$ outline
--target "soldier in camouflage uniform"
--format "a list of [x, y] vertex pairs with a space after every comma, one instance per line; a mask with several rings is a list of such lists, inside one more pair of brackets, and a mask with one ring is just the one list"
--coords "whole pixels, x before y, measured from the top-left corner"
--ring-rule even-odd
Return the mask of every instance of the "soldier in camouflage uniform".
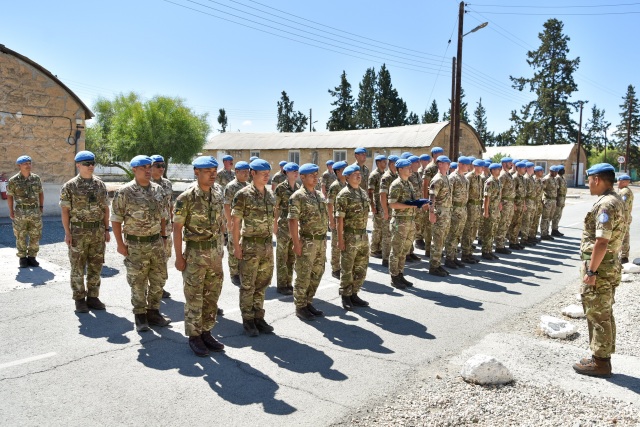
[[380, 200], [380, 184], [387, 165], [387, 158], [383, 155], [375, 156], [376, 168], [369, 176], [368, 191], [369, 199], [371, 202], [371, 211], [373, 215], [373, 230], [371, 240], [371, 256], [377, 258], [382, 258], [382, 251], [381, 247], [382, 237], [382, 230], [385, 225], [382, 208]]
[[529, 231], [529, 242], [535, 245], [539, 240], [536, 236], [540, 222], [542, 213], [543, 205], [542, 199], [543, 191], [542, 181], [544, 170], [542, 166], [534, 166], [534, 199], [536, 208], [532, 218]]
[[42, 233], [42, 218], [44, 199], [43, 187], [39, 176], [31, 173], [32, 161], [29, 156], [20, 156], [16, 162], [20, 171], [9, 179], [7, 186], [7, 199], [10, 217], [13, 222], [13, 229], [16, 240], [17, 253], [20, 268], [39, 267], [36, 257], [39, 250], [39, 243]]
[[[173, 204], [172, 200], [173, 196], [172, 182], [163, 176], [166, 169], [166, 164], [163, 157], [160, 155], [152, 155], [151, 158], [153, 162], [151, 171], [152, 177], [152, 181], [161, 186], [165, 194], [165, 215], [167, 219], [167, 225], [166, 227], [169, 231], [165, 246], [165, 257], [167, 262], [171, 258], [173, 245], [171, 232], [172, 228]], [[167, 291], [163, 289], [162, 298], [169, 298], [171, 294]]]
[[483, 195], [484, 199], [483, 206], [483, 214], [482, 223], [480, 229], [480, 235], [482, 243], [482, 259], [495, 260], [499, 259], [493, 252], [493, 242], [497, 227], [500, 221], [501, 209], [501, 194], [502, 190], [499, 178], [502, 166], [498, 163], [490, 163], [489, 169], [491, 176], [485, 181], [483, 189]]
[[520, 161], [515, 164], [516, 171], [512, 174], [514, 186], [514, 214], [508, 231], [509, 245], [509, 249], [521, 250], [525, 248], [520, 242], [519, 236], [523, 221], [523, 217], [526, 211], [526, 190], [524, 178], [524, 175], [526, 171], [526, 162]]
[[232, 169], [233, 163], [234, 158], [230, 155], [226, 155], [222, 157], [223, 165], [223, 170], [218, 172], [216, 179], [216, 183], [218, 183], [224, 190], [229, 183], [235, 179], [235, 174]]
[[[69, 258], [71, 266], [70, 278], [72, 293], [72, 297], [75, 301], [75, 311], [79, 313], [88, 313], [89, 309], [104, 310], [105, 306], [99, 299], [100, 275], [104, 261], [105, 243], [110, 241], [108, 196], [105, 184], [98, 178], [93, 175], [95, 164], [95, 155], [88, 151], [81, 151], [75, 155], [76, 166], [79, 172], [77, 176], [66, 182], [62, 187], [60, 197], [62, 224], [65, 231], [65, 241], [69, 249]], [[84, 281], [85, 268], [86, 270], [86, 289]]]
[[520, 229], [521, 243], [524, 246], [532, 246], [536, 243], [532, 243], [529, 239], [529, 235], [532, 221], [535, 215], [536, 208], [535, 197], [535, 192], [534, 169], [535, 163], [526, 161], [526, 172], [523, 177], [525, 192], [525, 201], [526, 209], [523, 213], [522, 224]]
[[469, 183], [469, 195], [467, 203], [467, 218], [464, 227], [461, 239], [461, 246], [462, 252], [461, 261], [471, 264], [479, 263], [479, 259], [473, 257], [473, 241], [478, 233], [480, 223], [482, 215], [483, 184], [481, 175], [484, 167], [484, 161], [480, 159], [475, 159], [472, 163], [473, 170], [465, 174], [465, 177]]
[[[424, 249], [424, 238], [423, 234], [425, 227], [425, 222], [428, 222], [428, 215], [425, 211], [419, 210], [416, 213], [416, 233], [414, 237], [415, 241], [415, 247], [418, 249]], [[425, 169], [431, 161], [431, 156], [427, 154], [421, 154], [419, 157], [419, 166], [417, 172], [417, 177], [419, 184], [418, 183], [420, 197], [422, 197], [423, 192], [422, 188], [423, 184], [423, 177]]]
[[368, 265], [369, 253], [369, 243], [366, 228], [370, 203], [366, 190], [362, 188], [361, 183], [363, 179], [359, 166], [354, 164], [345, 168], [343, 174], [347, 180], [347, 185], [338, 194], [336, 198], [336, 210], [338, 245], [341, 252], [340, 267], [341, 265], [340, 292], [343, 307], [347, 310], [352, 310], [354, 306], [365, 307], [370, 304], [357, 296], [365, 280]]
[[326, 163], [327, 170], [322, 174], [321, 183], [321, 190], [326, 199], [327, 198], [330, 187], [337, 178], [336, 174], [333, 169], [334, 161], [329, 159]]
[[[250, 168], [248, 163], [244, 161], [240, 161], [235, 164], [235, 173], [236, 177], [224, 188], [224, 212], [227, 223], [226, 229], [228, 233], [232, 233], [233, 227], [233, 220], [231, 214], [231, 206], [236, 193], [247, 185], [247, 181], [249, 177]], [[229, 273], [231, 277], [231, 282], [236, 286], [241, 286], [238, 266], [239, 265], [239, 261], [234, 255], [233, 239], [228, 239], [227, 243], [228, 259]]]
[[300, 166], [300, 175], [303, 187], [294, 192], [290, 199], [288, 213], [288, 226], [293, 242], [294, 252], [297, 257], [295, 266], [296, 272], [296, 277], [294, 293], [294, 301], [297, 317], [303, 320], [312, 320], [323, 315], [322, 311], [315, 308], [312, 302], [325, 270], [326, 254], [326, 225], [328, 221], [327, 206], [326, 200], [320, 191], [315, 189], [318, 181], [318, 165], [309, 163]]
[[135, 178], [120, 188], [116, 193], [112, 202], [111, 219], [114, 236], [117, 242], [117, 252], [125, 256], [124, 263], [127, 269], [127, 280], [131, 288], [131, 299], [135, 319], [136, 329], [140, 332], [149, 330], [149, 325], [167, 326], [171, 321], [162, 316], [159, 311], [162, 290], [167, 277], [167, 269], [164, 246], [167, 238], [164, 190], [158, 185], [151, 181], [151, 170], [152, 158], [141, 155], [133, 158], [130, 163]]
[[[176, 269], [182, 272], [185, 300], [184, 313], [185, 333], [188, 338], [189, 346], [197, 356], [203, 357], [209, 355], [209, 350], [218, 352], [224, 350], [224, 346], [213, 337], [210, 332], [216, 323], [217, 306], [223, 283], [223, 274], [222, 259], [224, 251], [223, 233], [224, 227], [223, 200], [223, 187], [216, 182], [218, 163], [212, 156], [200, 156], [192, 162], [197, 182], [177, 197], [173, 214], [174, 222], [173, 229], [176, 258], [175, 265]], [[186, 244], [186, 248], [183, 254], [183, 239]]]
[[615, 301], [615, 291], [621, 280], [621, 267], [619, 255], [626, 228], [625, 219], [626, 215], [624, 203], [618, 194], [613, 189], [615, 174], [613, 166], [600, 162], [587, 170], [588, 182], [590, 193], [599, 197], [585, 217], [584, 228], [581, 243], [581, 257], [583, 261], [581, 268], [582, 283], [580, 291], [584, 310], [587, 320], [592, 358], [584, 358], [572, 367], [579, 374], [602, 377], [611, 377], [611, 354], [615, 352], [616, 328], [612, 307]]
[[513, 164], [513, 159], [509, 157], [505, 157], [501, 159], [502, 170], [499, 176], [501, 187], [501, 198], [502, 209], [500, 213], [500, 218], [494, 238], [496, 247], [495, 252], [503, 254], [510, 254], [512, 251], [505, 247], [508, 233], [513, 218], [515, 206], [514, 204], [515, 194], [515, 186], [513, 177], [510, 172]]
[[361, 174], [361, 180], [360, 187], [366, 191], [367, 193], [368, 189], [368, 183], [370, 172], [369, 168], [366, 165], [367, 154], [366, 149], [362, 147], [359, 147], [354, 150], [354, 155], [357, 161], [352, 164], [359, 166]]
[[549, 229], [550, 223], [555, 213], [557, 198], [557, 194], [558, 190], [557, 186], [557, 182], [555, 178], [557, 174], [556, 165], [550, 167], [550, 171], [542, 180], [542, 197], [543, 203], [542, 216], [540, 224], [541, 240], [555, 240], [549, 233]]
[[626, 218], [626, 229], [621, 247], [621, 263], [629, 263], [630, 241], [630, 228], [632, 220], [632, 212], [634, 195], [630, 188], [628, 187], [631, 181], [630, 176], [625, 174], [618, 177], [618, 187], [617, 192], [623, 201], [625, 206]]
[[[429, 196], [430, 182], [438, 172], [438, 167], [436, 163], [436, 158], [444, 153], [444, 150], [440, 147], [433, 147], [431, 150], [432, 161], [424, 169], [423, 176], [422, 191], [423, 189], [422, 197], [428, 200]], [[425, 249], [425, 254], [428, 258], [430, 255], [432, 236], [432, 225], [428, 217], [424, 222], [423, 237], [425, 242], [417, 242], [416, 247], [420, 249], [423, 244]]]
[[275, 198], [271, 190], [266, 187], [269, 177], [271, 168], [267, 160], [257, 159], [250, 163], [252, 183], [238, 191], [234, 198], [232, 208], [234, 256], [240, 260], [239, 269], [241, 280], [240, 297], [240, 306], [244, 330], [247, 335], [254, 337], [261, 333], [272, 333], [274, 328], [265, 321], [264, 301], [266, 289], [271, 282], [274, 266], [272, 236], [277, 226], [275, 215]]
[[562, 216], [563, 209], [565, 205], [567, 190], [567, 183], [564, 177], [565, 169], [563, 165], [556, 165], [557, 172], [557, 176], [555, 177], [557, 185], [557, 191], [556, 206], [552, 220], [552, 231], [550, 235], [560, 237], [565, 235], [558, 230], [560, 220]]
[[[456, 171], [448, 176], [451, 190], [451, 198], [452, 202], [451, 213], [451, 221], [448, 235], [446, 239], [445, 246], [446, 259], [445, 266], [455, 269], [461, 267], [465, 267], [464, 263], [456, 258], [457, 251], [457, 247], [461, 240], [462, 235], [467, 222], [467, 205], [469, 197], [469, 192], [470, 184], [465, 175], [471, 162], [470, 158], [463, 156], [458, 158]], [[454, 163], [451, 163], [452, 168]]]
[[344, 161], [340, 161], [333, 164], [333, 169], [336, 174], [337, 178], [335, 182], [331, 184], [328, 192], [327, 203], [327, 208], [329, 220], [329, 227], [331, 231], [331, 261], [332, 277], [340, 280], [340, 250], [338, 246], [337, 226], [336, 225], [335, 216], [336, 210], [335, 201], [338, 194], [346, 185], [346, 178], [342, 174], [343, 169], [349, 165]]
[[430, 182], [429, 193], [429, 198], [432, 202], [429, 211], [429, 220], [432, 225], [432, 235], [430, 255], [430, 274], [442, 277], [449, 275], [449, 272], [443, 268], [441, 264], [442, 252], [449, 229], [451, 220], [452, 195], [449, 181], [447, 175], [451, 162], [447, 156], [442, 155], [437, 157], [436, 162], [438, 168], [438, 172]]
[[297, 182], [299, 175], [298, 171], [299, 167], [296, 163], [291, 162], [286, 164], [283, 168], [286, 180], [277, 186], [274, 194], [275, 198], [276, 217], [278, 218], [278, 228], [276, 238], [277, 242], [276, 251], [277, 292], [284, 295], [293, 295], [293, 277], [294, 265], [296, 261], [292, 237], [289, 230], [288, 220], [289, 208], [289, 201], [294, 192], [301, 188], [301, 185]]
[[395, 155], [390, 155], [388, 158], [388, 169], [382, 176], [380, 184], [380, 199], [383, 215], [383, 223], [381, 233], [382, 267], [389, 267], [389, 259], [391, 248], [391, 239], [390, 228], [391, 213], [388, 204], [388, 195], [390, 186], [398, 176], [395, 164], [399, 158]]
[[274, 175], [271, 180], [271, 190], [274, 191], [278, 185], [287, 180], [285, 170], [284, 172], [284, 167], [288, 162], [283, 160], [279, 162], [279, 164], [280, 170], [275, 174]]
[[[406, 159], [411, 162], [412, 173], [409, 178], [409, 181], [413, 187], [415, 192], [418, 196], [422, 194], [422, 181], [421, 177], [418, 173], [420, 166], [419, 157], [409, 153], [402, 153], [407, 154]], [[417, 231], [414, 234], [414, 241], [419, 240], [423, 238], [422, 233], [424, 228], [425, 216], [425, 211], [421, 209], [415, 211], [414, 223]], [[409, 254], [406, 257], [406, 262], [417, 262], [422, 260], [414, 252], [414, 247], [412, 243]], [[416, 238], [419, 234], [420, 239]]]

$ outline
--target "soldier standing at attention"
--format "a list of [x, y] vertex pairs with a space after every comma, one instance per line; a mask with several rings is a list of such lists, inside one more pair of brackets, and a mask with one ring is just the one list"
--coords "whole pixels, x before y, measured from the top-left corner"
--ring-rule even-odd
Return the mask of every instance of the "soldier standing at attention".
[[[426, 226], [424, 222], [428, 222], [428, 216], [425, 211], [420, 211], [416, 213], [422, 216], [422, 218], [416, 221], [416, 225], [420, 221], [420, 225], [417, 229], [415, 237], [415, 248], [423, 250], [425, 249], [425, 243], [423, 234]], [[421, 154], [419, 157], [419, 163], [420, 165], [417, 172], [420, 183], [419, 187], [420, 189], [420, 196], [421, 198], [423, 193], [422, 189], [423, 181], [423, 177], [425, 169], [431, 161], [431, 156], [427, 154]]]
[[271, 190], [274, 191], [277, 186], [281, 183], [287, 180], [285, 170], [284, 172], [284, 167], [288, 162], [283, 160], [279, 162], [279, 164], [280, 170], [275, 174], [274, 175], [271, 180]]
[[[422, 181], [421, 177], [418, 173], [420, 166], [419, 157], [410, 153], [406, 153], [410, 155], [406, 158], [411, 162], [412, 173], [409, 178], [409, 182], [413, 185], [415, 192], [418, 196], [422, 194]], [[421, 239], [423, 238], [422, 234], [424, 227], [425, 215], [424, 217], [425, 210], [416, 210], [415, 214], [414, 223], [416, 227], [416, 231], [414, 234], [414, 241], [419, 233]], [[412, 243], [409, 254], [406, 257], [406, 262], [417, 262], [422, 260], [414, 252], [414, 247]]]
[[521, 243], [524, 246], [534, 246], [535, 244], [530, 241], [529, 236], [532, 221], [535, 215], [536, 208], [535, 199], [535, 193], [534, 168], [534, 163], [528, 161], [525, 163], [526, 167], [526, 172], [523, 177], [525, 192], [525, 199], [526, 209], [523, 213], [522, 225], [520, 229]]
[[430, 263], [429, 273], [438, 276], [445, 277], [450, 273], [441, 266], [442, 251], [444, 247], [444, 242], [449, 230], [451, 218], [452, 197], [450, 184], [447, 175], [451, 162], [447, 156], [442, 155], [437, 157], [436, 162], [438, 168], [438, 172], [430, 182], [429, 197], [431, 203], [429, 211], [429, 220], [432, 225], [432, 237]]
[[[235, 178], [225, 187], [223, 192], [224, 198], [224, 213], [226, 220], [226, 228], [228, 233], [232, 233], [233, 227], [233, 219], [231, 215], [231, 206], [236, 193], [247, 185], [247, 181], [249, 177], [249, 164], [244, 161], [240, 161], [235, 164]], [[229, 272], [231, 278], [231, 282], [236, 286], [240, 286], [239, 266], [239, 260], [234, 255], [233, 239], [227, 239], [228, 260]]]
[[149, 325], [165, 326], [170, 323], [170, 319], [163, 317], [159, 311], [162, 290], [167, 277], [167, 269], [164, 246], [167, 239], [164, 190], [159, 185], [151, 181], [151, 169], [152, 159], [145, 155], [134, 156], [130, 163], [135, 178], [120, 188], [116, 193], [112, 202], [111, 221], [118, 252], [125, 257], [124, 263], [127, 269], [127, 280], [131, 288], [131, 299], [137, 332], [149, 331]]
[[583, 359], [572, 366], [578, 374], [601, 377], [610, 377], [612, 370], [610, 357], [615, 351], [616, 328], [612, 307], [615, 300], [615, 291], [621, 280], [621, 267], [619, 255], [626, 228], [624, 203], [613, 188], [615, 173], [612, 165], [600, 162], [587, 170], [588, 184], [590, 193], [599, 197], [585, 218], [581, 244], [581, 258], [583, 262], [581, 268], [582, 283], [580, 292], [588, 326], [590, 346], [592, 357]]
[[278, 227], [276, 238], [277, 243], [276, 252], [277, 292], [284, 295], [293, 295], [293, 272], [296, 259], [292, 237], [289, 230], [288, 219], [290, 197], [302, 186], [298, 182], [299, 172], [299, 166], [295, 163], [291, 162], [286, 164], [283, 168], [286, 180], [277, 186], [275, 192], [275, 204]]
[[483, 206], [483, 214], [482, 223], [480, 231], [480, 235], [482, 243], [482, 258], [488, 260], [495, 260], [499, 259], [493, 252], [493, 242], [495, 233], [500, 220], [501, 211], [502, 207], [501, 202], [501, 184], [499, 177], [502, 167], [500, 163], [491, 163], [489, 167], [491, 175], [484, 183], [483, 192], [484, 201]]
[[344, 169], [343, 174], [347, 180], [347, 186], [341, 190], [336, 198], [336, 212], [338, 236], [338, 245], [341, 252], [340, 267], [341, 265], [340, 292], [343, 307], [347, 310], [351, 310], [354, 306], [365, 307], [370, 304], [357, 296], [366, 277], [369, 255], [369, 243], [366, 228], [369, 210], [369, 202], [367, 191], [361, 187], [362, 176], [359, 165], [350, 165]]
[[[175, 268], [182, 272], [185, 300], [184, 313], [185, 333], [188, 338], [189, 347], [198, 356], [203, 357], [209, 355], [209, 350], [217, 352], [224, 350], [224, 346], [213, 337], [210, 332], [216, 323], [217, 306], [223, 283], [223, 275], [222, 260], [224, 249], [222, 234], [224, 227], [223, 202], [223, 189], [219, 184], [215, 183], [218, 165], [217, 161], [211, 156], [200, 156], [192, 162], [197, 182], [177, 197], [175, 205], [173, 231], [176, 257]], [[187, 245], [183, 255], [183, 239]]]
[[508, 157], [501, 158], [502, 171], [500, 173], [499, 178], [501, 186], [501, 202], [502, 206], [499, 223], [495, 235], [496, 253], [505, 254], [509, 254], [512, 252], [505, 247], [507, 237], [506, 237], [512, 221], [514, 213], [515, 186], [513, 177], [510, 172], [513, 164], [512, 158]]
[[625, 207], [625, 211], [627, 215], [626, 220], [626, 230], [621, 247], [621, 263], [629, 263], [630, 241], [630, 227], [632, 220], [632, 212], [634, 196], [630, 188], [628, 187], [631, 181], [631, 177], [626, 174], [618, 177], [618, 187], [617, 192], [624, 203]]
[[390, 186], [398, 176], [395, 164], [399, 157], [395, 155], [390, 155], [388, 158], [388, 169], [382, 176], [380, 184], [380, 201], [383, 214], [383, 223], [381, 233], [382, 267], [389, 267], [389, 259], [391, 247], [391, 239], [390, 228], [391, 212], [388, 203], [388, 195]]
[[336, 174], [333, 169], [334, 161], [329, 159], [326, 163], [327, 170], [322, 174], [321, 185], [321, 190], [325, 198], [327, 198], [329, 189], [331, 185], [337, 178]]
[[222, 157], [223, 166], [223, 170], [218, 172], [216, 179], [216, 183], [217, 183], [224, 189], [228, 183], [235, 179], [235, 174], [232, 169], [233, 163], [234, 158], [230, 155], [226, 155]]
[[[98, 178], [93, 175], [95, 164], [95, 155], [89, 151], [81, 151], [75, 155], [76, 168], [80, 171], [78, 175], [65, 183], [61, 188], [60, 200], [62, 224], [65, 231], [65, 242], [68, 246], [71, 269], [70, 277], [71, 281], [72, 297], [75, 301], [75, 313], [88, 313], [89, 309], [104, 310], [105, 306], [99, 299], [99, 293], [101, 281], [100, 275], [104, 261], [105, 243], [110, 241], [108, 196], [105, 184]], [[84, 281], [85, 268], [86, 270], [86, 289]]]
[[39, 243], [42, 233], [42, 218], [44, 199], [43, 187], [39, 176], [31, 173], [32, 161], [29, 156], [23, 155], [18, 158], [16, 162], [20, 171], [10, 178], [7, 185], [7, 201], [9, 209], [9, 216], [13, 223], [13, 229], [16, 240], [17, 253], [20, 268], [39, 267], [36, 257], [39, 250]]
[[327, 201], [327, 209], [329, 220], [329, 226], [331, 230], [331, 259], [332, 277], [340, 280], [340, 250], [338, 246], [337, 225], [336, 227], [335, 216], [336, 210], [335, 201], [338, 194], [346, 185], [346, 177], [343, 176], [342, 171], [348, 166], [346, 161], [340, 161], [333, 164], [333, 169], [336, 174], [337, 178], [331, 185], [329, 189]]
[[533, 218], [532, 217], [529, 233], [529, 240], [534, 244], [538, 243], [540, 239], [536, 237], [541, 218], [543, 206], [542, 197], [543, 194], [542, 179], [544, 172], [543, 166], [534, 166], [534, 187], [535, 193], [534, 193], [536, 209]]
[[300, 175], [303, 187], [298, 189], [291, 197], [288, 210], [288, 226], [293, 242], [293, 249], [297, 257], [295, 265], [296, 277], [294, 292], [294, 301], [296, 308], [296, 314], [300, 319], [309, 321], [324, 314], [311, 305], [325, 269], [326, 255], [326, 226], [328, 219], [326, 200], [320, 191], [315, 189], [319, 178], [318, 174], [319, 166], [310, 163], [300, 166]]
[[460, 243], [464, 228], [468, 220], [467, 213], [467, 205], [469, 197], [469, 192], [470, 184], [466, 177], [467, 167], [471, 164], [471, 160], [467, 157], [461, 155], [458, 159], [456, 172], [448, 176], [452, 193], [451, 222], [445, 244], [445, 249], [446, 257], [445, 266], [455, 269], [461, 267], [465, 267], [464, 263], [456, 258], [458, 244]]
[[526, 162], [520, 161], [515, 164], [516, 171], [512, 174], [514, 186], [514, 214], [508, 231], [509, 245], [509, 249], [521, 250], [525, 248], [519, 241], [520, 240], [519, 236], [524, 216], [527, 208], [526, 205], [526, 190], [524, 176], [526, 169]]
[[469, 197], [467, 203], [467, 217], [461, 239], [461, 246], [462, 252], [461, 261], [470, 264], [478, 263], [479, 259], [473, 257], [473, 242], [478, 233], [480, 223], [482, 215], [483, 184], [481, 175], [484, 165], [484, 160], [477, 159], [472, 162], [473, 169], [465, 175], [466, 178], [469, 183]]
[[272, 333], [274, 328], [265, 321], [264, 301], [266, 289], [271, 282], [274, 265], [272, 239], [273, 232], [277, 232], [277, 224], [275, 220], [275, 199], [273, 193], [266, 186], [269, 179], [271, 167], [267, 160], [257, 159], [250, 163], [252, 183], [238, 191], [234, 197], [231, 215], [233, 219], [233, 240], [235, 257], [240, 260], [239, 269], [241, 280], [241, 285], [239, 299], [244, 331], [248, 335], [252, 337], [258, 336], [260, 332], [265, 333]]
[[357, 161], [352, 164], [359, 166], [361, 175], [360, 187], [366, 191], [368, 191], [368, 183], [370, 172], [369, 168], [366, 165], [367, 154], [366, 149], [362, 147], [359, 147], [354, 150], [354, 155]]
[[[173, 203], [172, 199], [173, 195], [172, 182], [163, 176], [166, 169], [166, 164], [163, 157], [160, 155], [152, 155], [151, 158], [153, 162], [151, 171], [152, 181], [153, 182], [161, 186], [165, 195], [165, 216], [167, 219], [166, 229], [169, 230], [168, 237], [165, 244], [165, 257], [167, 262], [171, 258], [172, 252], [172, 233], [170, 232], [172, 229]], [[172, 295], [167, 291], [163, 289], [162, 298], [168, 298]]]
[[565, 205], [567, 190], [567, 185], [566, 181], [564, 177], [565, 169], [563, 165], [557, 165], [556, 168], [557, 172], [557, 176], [555, 177], [557, 185], [557, 191], [556, 206], [553, 217], [552, 222], [552, 231], [550, 235], [560, 237], [565, 235], [558, 230], [560, 220], [562, 216], [563, 209]]
[[542, 178], [542, 199], [543, 203], [542, 216], [540, 224], [541, 240], [555, 240], [549, 233], [550, 222], [554, 216], [556, 207], [558, 190], [556, 178], [557, 170], [555, 165], [550, 167], [550, 172]]
[[[422, 197], [428, 200], [429, 196], [430, 182], [438, 172], [438, 167], [436, 162], [436, 158], [444, 153], [444, 150], [440, 147], [433, 147], [431, 150], [432, 161], [424, 168], [422, 190], [423, 190]], [[427, 218], [424, 223], [423, 236], [425, 244], [425, 254], [428, 258], [430, 255], [432, 236], [432, 225], [429, 219]]]
[[383, 228], [385, 224], [380, 198], [380, 184], [387, 165], [387, 158], [383, 155], [379, 155], [375, 157], [376, 169], [369, 175], [368, 191], [369, 199], [371, 202], [371, 211], [373, 215], [373, 230], [371, 240], [370, 256], [377, 258], [382, 258], [382, 250], [381, 248]]

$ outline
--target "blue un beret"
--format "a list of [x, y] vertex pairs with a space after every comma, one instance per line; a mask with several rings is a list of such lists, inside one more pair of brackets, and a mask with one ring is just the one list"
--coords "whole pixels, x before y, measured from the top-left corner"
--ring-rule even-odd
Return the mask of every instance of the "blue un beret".
[[451, 163], [451, 161], [447, 156], [443, 155], [437, 157], [436, 162], [442, 162]]
[[532, 162], [528, 162], [530, 161], [526, 162], [526, 166], [527, 168], [532, 167], [533, 167], [536, 165]]
[[235, 164], [235, 170], [249, 170], [250, 168], [249, 163], [248, 163], [245, 161], [240, 161]]
[[149, 157], [151, 158], [153, 163], [161, 162], [165, 162], [163, 156], [159, 155], [153, 155]]
[[419, 157], [420, 160], [423, 161], [429, 161], [431, 160], [431, 156], [428, 154], [421, 154]]
[[327, 166], [331, 166], [334, 165], [335, 162], [332, 160], [328, 160], [326, 163]]
[[553, 166], [550, 166], [549, 170], [552, 171], [557, 172], [557, 166], [555, 165], [551, 165]]
[[376, 156], [375, 157], [375, 161], [386, 161], [387, 159], [388, 158], [384, 155], [378, 155]]
[[520, 162], [522, 160], [518, 159], [513, 159], [511, 162], [515, 164], [516, 163]]
[[259, 159], [259, 157], [255, 156], [251, 156], [249, 160], [251, 162], [255, 160]]
[[557, 165], [557, 169], [558, 171], [563, 170], [565, 169], [564, 165]]
[[504, 157], [501, 159], [501, 163], [508, 163], [513, 162], [513, 159], [509, 157]]
[[271, 165], [265, 160], [258, 158], [250, 162], [250, 167], [252, 170], [259, 171], [270, 171], [271, 169]]
[[84, 150], [77, 153], [74, 159], [76, 163], [77, 162], [88, 161], [93, 161], [95, 160], [95, 156], [92, 152]]
[[344, 169], [343, 174], [344, 176], [348, 176], [357, 171], [360, 171], [360, 167], [358, 165], [352, 164]]
[[285, 164], [283, 168], [285, 172], [288, 172], [299, 171], [299, 168], [300, 169], [298, 164], [294, 162], [289, 162]]
[[440, 147], [433, 147], [431, 150], [431, 154], [434, 155], [438, 153], [440, 153], [444, 152], [444, 149]]
[[526, 162], [520, 161], [515, 164], [516, 168], [526, 168], [527, 166]]
[[484, 160], [484, 167], [488, 167], [487, 168], [492, 164], [491, 160]]
[[502, 167], [500, 163], [492, 163], [487, 167], [491, 170], [496, 169], [501, 169]]
[[288, 162], [283, 160], [284, 161], [280, 161], [279, 164], [280, 167], [284, 167]]
[[333, 166], [333, 170], [336, 171], [340, 170], [348, 166], [348, 163], [345, 161], [337, 161], [339, 162], [335, 162]]
[[467, 156], [471, 161], [472, 163], [475, 159], [476, 161], [476, 157], [472, 156]]
[[16, 161], [16, 164], [22, 164], [27, 162], [31, 162], [32, 161], [31, 157], [30, 157], [26, 155], [22, 155], [24, 156], [20, 156]]
[[395, 162], [395, 164], [396, 168], [400, 168], [407, 167], [411, 166], [411, 162], [407, 159], [400, 159]]
[[629, 175], [625, 174], [624, 175], [620, 175], [617, 179], [618, 181], [622, 181], [627, 180], [631, 181], [631, 177]]
[[399, 156], [395, 155], [391, 155], [388, 157], [388, 161], [391, 162], [397, 162], [395, 161], [399, 160]]
[[308, 164], [303, 164], [299, 169], [300, 174], [302, 175], [314, 173], [318, 171], [319, 169], [318, 165], [311, 163], [306, 163]]
[[362, 147], [359, 147], [354, 150], [355, 155], [356, 154], [366, 154], [366, 149]]
[[216, 160], [216, 159], [211, 156], [200, 156], [195, 159], [192, 163], [193, 168], [195, 169], [199, 169], [216, 168], [217, 170], [218, 164]]
[[403, 152], [400, 156], [401, 159], [408, 159], [412, 156], [414, 155], [410, 152]]
[[456, 162], [451, 162], [450, 165], [450, 169], [457, 169], [458, 167], [458, 163]]
[[615, 172], [615, 170], [613, 166], [607, 163], [601, 163], [594, 165], [587, 170], [586, 172], [587, 176], [595, 175], [595, 174], [612, 171]]
[[229, 155], [224, 155], [222, 158], [223, 161], [232, 161], [234, 160], [233, 156]]
[[130, 162], [130, 167], [136, 167], [140, 166], [151, 165], [153, 160], [149, 157], [145, 155], [138, 155], [133, 158]]
[[458, 163], [468, 165], [472, 163], [472, 159], [470, 157], [462, 156], [458, 158]]
[[477, 160], [473, 160], [472, 164], [474, 165], [472, 166], [477, 166], [484, 167], [485, 165], [485, 161], [481, 159], [475, 159]]
[[544, 171], [544, 168], [541, 166], [535, 166], [534, 168], [534, 172]]
[[419, 162], [419, 157], [414, 155], [412, 155], [406, 160], [409, 160], [412, 164], [418, 162]]

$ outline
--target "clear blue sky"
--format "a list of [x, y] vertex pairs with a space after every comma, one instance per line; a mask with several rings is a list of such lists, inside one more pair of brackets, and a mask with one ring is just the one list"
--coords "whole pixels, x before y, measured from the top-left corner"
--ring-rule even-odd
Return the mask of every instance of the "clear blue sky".
[[[442, 113], [446, 108], [451, 89], [451, 57], [455, 55], [458, 0], [407, 1], [353, 0], [294, 1], [290, 0], [170, 0], [48, 1], [22, 0], [3, 3], [1, 10], [0, 43], [36, 61], [56, 75], [91, 107], [98, 96], [111, 97], [116, 93], [134, 91], [147, 98], [157, 95], [180, 96], [197, 112], [209, 112], [213, 129], [217, 129], [217, 108], [225, 107], [229, 117], [229, 131], [256, 132], [276, 132], [276, 103], [285, 89], [297, 109], [307, 114], [312, 107], [316, 130], [325, 132], [332, 99], [326, 90], [338, 85], [341, 72], [345, 70], [355, 98], [364, 70], [387, 63], [394, 85], [411, 110], [421, 115], [434, 98]], [[637, 46], [640, 3], [631, 1], [523, 0], [481, 0], [468, 3], [464, 26], [466, 32], [486, 20], [489, 26], [464, 38], [462, 85], [472, 112], [480, 96], [487, 111], [489, 129], [498, 132], [508, 129], [510, 111], [519, 108], [534, 95], [513, 90], [508, 76], [532, 76], [532, 69], [526, 64], [526, 52], [539, 46], [538, 34], [546, 20], [554, 16], [564, 22], [564, 31], [570, 38], [570, 57], [582, 58], [576, 78], [578, 89], [571, 100], [588, 100], [583, 120], [588, 119], [593, 103], [604, 109], [613, 129], [619, 122], [620, 103], [629, 83], [638, 87], [640, 63]]]

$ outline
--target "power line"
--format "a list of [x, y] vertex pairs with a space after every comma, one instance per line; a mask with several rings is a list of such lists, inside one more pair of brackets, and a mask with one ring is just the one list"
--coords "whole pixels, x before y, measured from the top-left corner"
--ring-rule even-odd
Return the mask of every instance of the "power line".
[[[607, 12], [585, 13], [553, 13], [553, 16], [591, 16], [614, 15], [621, 15], [636, 14], [640, 14], [640, 11], [628, 11], [626, 12]], [[514, 12], [504, 12], [482, 11], [475, 11], [478, 13], [483, 13], [495, 15], [507, 15], [530, 16], [550, 16], [552, 13], [536, 13]]]
[[[615, 7], [628, 6], [640, 5], [640, 2], [635, 2], [633, 3], [605, 4], [595, 5], [568, 5], [564, 6], [560, 5], [554, 6], [528, 5], [507, 5], [493, 4], [473, 3], [474, 6], [489, 7], [517, 8], [537, 8], [542, 9], [583, 8]], [[466, 4], [471, 5], [471, 2]]]

